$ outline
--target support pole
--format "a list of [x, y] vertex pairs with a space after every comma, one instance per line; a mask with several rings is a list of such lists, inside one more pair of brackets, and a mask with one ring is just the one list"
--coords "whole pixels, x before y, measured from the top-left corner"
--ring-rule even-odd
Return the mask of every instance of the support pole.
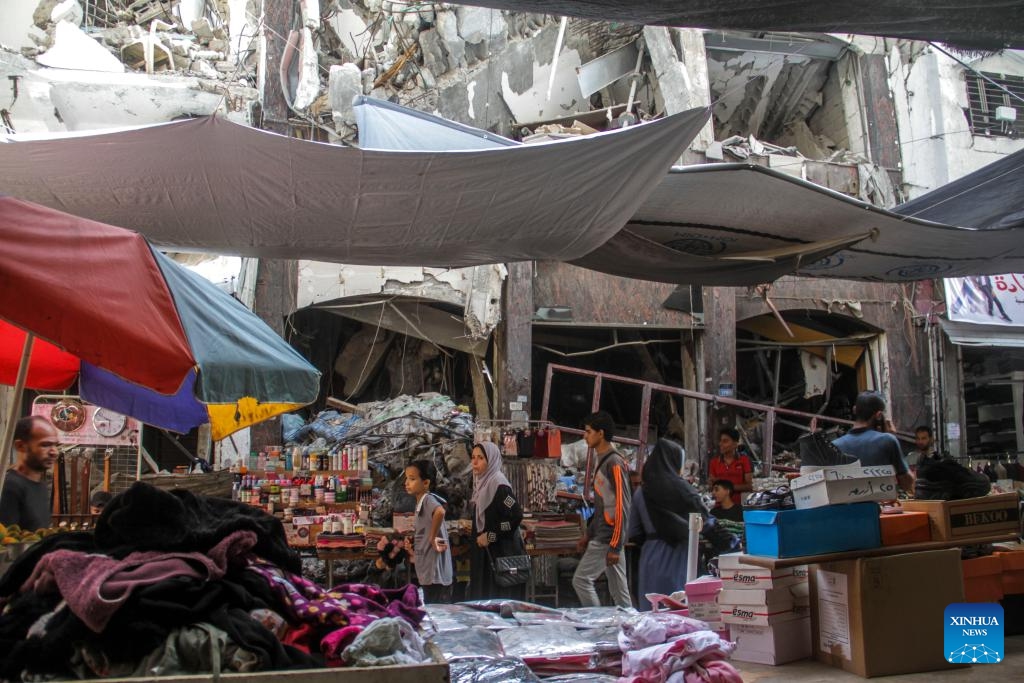
[[13, 446], [13, 439], [15, 426], [20, 414], [22, 402], [35, 336], [27, 331], [15, 385], [8, 417], [5, 427], [0, 455], [0, 496], [2, 494], [7, 472], [10, 466], [10, 457]]

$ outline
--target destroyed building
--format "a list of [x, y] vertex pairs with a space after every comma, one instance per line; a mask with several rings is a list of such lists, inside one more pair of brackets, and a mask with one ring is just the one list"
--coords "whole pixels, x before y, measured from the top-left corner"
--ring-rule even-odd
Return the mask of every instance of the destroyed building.
[[[436, 115], [515, 140], [582, 134], [710, 104], [713, 115], [680, 163], [740, 162], [761, 165], [888, 209], [1024, 147], [1016, 122], [996, 118], [1000, 95], [979, 72], [1019, 93], [1024, 61], [1016, 51], [964, 54], [919, 41], [830, 34], [721, 31], [643, 26], [434, 3], [375, 0], [304, 0], [291, 4], [242, 0], [154, 2], [122, 0], [12, 0], [0, 8], [0, 63], [10, 90], [1, 113], [8, 133], [42, 133], [140, 125], [214, 113], [291, 136], [339, 144], [360, 144], [354, 97], [364, 95]], [[378, 267], [304, 261], [287, 264], [245, 262], [238, 295], [291, 338], [324, 372], [323, 395], [361, 402], [432, 390], [445, 393], [483, 418], [546, 417], [572, 428], [594, 405], [594, 377], [548, 370], [552, 364], [843, 418], [856, 391], [872, 387], [888, 395], [897, 425], [965, 423], [964, 372], [988, 375], [1024, 370], [1011, 350], [996, 367], [953, 344], [937, 323], [943, 304], [941, 280], [923, 279], [911, 284], [788, 277], [758, 287], [686, 287], [622, 278], [558, 262], [521, 262], [462, 269]], [[708, 448], [719, 425], [751, 417], [652, 392], [650, 430], [677, 430], [692, 454]], [[642, 423], [642, 388], [605, 381], [599, 403], [636, 434]], [[713, 254], [718, 247], [680, 229], [674, 248], [685, 254]], [[966, 430], [946, 445], [955, 454], [970, 446]], [[774, 435], [783, 447], [800, 432], [782, 425]]]

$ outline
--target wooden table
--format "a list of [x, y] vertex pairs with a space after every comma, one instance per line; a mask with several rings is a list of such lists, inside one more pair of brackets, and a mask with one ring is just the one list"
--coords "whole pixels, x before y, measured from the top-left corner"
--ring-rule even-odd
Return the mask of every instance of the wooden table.
[[1002, 534], [979, 537], [888, 546], [807, 556], [784, 558], [775, 558], [743, 554], [738, 558], [741, 563], [773, 569], [852, 559], [887, 556], [908, 553], [1017, 540], [1020, 536], [1015, 532], [1007, 532]]

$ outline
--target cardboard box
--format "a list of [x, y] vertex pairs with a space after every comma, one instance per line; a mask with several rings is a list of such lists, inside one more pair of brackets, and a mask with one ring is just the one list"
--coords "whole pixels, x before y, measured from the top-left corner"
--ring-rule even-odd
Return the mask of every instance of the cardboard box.
[[1002, 578], [1003, 566], [1001, 558], [996, 555], [975, 558], [962, 561], [962, 571], [964, 579], [964, 586], [965, 598], [967, 602], [997, 602], [1004, 597]]
[[929, 516], [932, 540], [954, 540], [1012, 532], [1020, 533], [1020, 499], [1017, 493], [1009, 493], [952, 501], [937, 501], [909, 500], [901, 502], [904, 510], [927, 512]]
[[818, 660], [864, 677], [902, 674], [952, 668], [944, 659], [944, 611], [947, 605], [963, 601], [963, 582], [959, 548], [817, 564], [811, 568], [811, 584], [813, 649]]
[[293, 522], [284, 524], [286, 540], [289, 546], [296, 547], [314, 547], [316, 542], [316, 538], [322, 530], [322, 524], [316, 523], [297, 523]]
[[797, 509], [807, 509], [831, 505], [873, 501], [893, 500], [898, 498], [898, 488], [895, 475], [895, 470], [891, 465], [867, 467], [855, 465], [826, 467], [795, 479], [790, 484]]
[[737, 661], [750, 662], [772, 665], [778, 665], [811, 657], [812, 653], [811, 622], [809, 616], [768, 626], [736, 625], [732, 626], [730, 634], [737, 646], [730, 658]]
[[738, 560], [740, 553], [719, 555], [719, 571], [723, 589], [768, 589], [785, 587], [806, 580], [806, 567], [803, 567], [803, 576], [798, 576], [793, 568], [770, 569], [742, 563]]
[[718, 602], [722, 622], [732, 624], [746, 624], [766, 626], [799, 618], [794, 612], [794, 598], [788, 587], [768, 590], [748, 589], [723, 590], [719, 595]]
[[788, 587], [794, 599], [794, 607], [810, 608], [810, 594], [809, 583], [804, 582]]
[[931, 540], [930, 518], [926, 512], [913, 512], [906, 511], [895, 514], [881, 514], [880, 520], [882, 546], [902, 545], [921, 542], [927, 542]]
[[995, 554], [1001, 561], [1001, 580], [1003, 593], [1007, 595], [1024, 594], [1024, 551], [1015, 551], [1013, 552], [1000, 552]]
[[879, 505], [873, 502], [865, 502], [798, 510], [746, 510], [744, 516], [748, 554], [778, 558], [808, 556], [837, 552], [880, 547]]

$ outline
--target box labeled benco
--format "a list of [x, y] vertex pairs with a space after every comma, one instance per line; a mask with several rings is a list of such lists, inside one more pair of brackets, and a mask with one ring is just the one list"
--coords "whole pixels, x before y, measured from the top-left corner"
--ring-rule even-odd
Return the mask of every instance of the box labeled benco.
[[945, 501], [906, 500], [901, 503], [904, 510], [927, 512], [929, 516], [932, 540], [955, 540], [1020, 531], [1020, 498], [1016, 492], [958, 500]]

